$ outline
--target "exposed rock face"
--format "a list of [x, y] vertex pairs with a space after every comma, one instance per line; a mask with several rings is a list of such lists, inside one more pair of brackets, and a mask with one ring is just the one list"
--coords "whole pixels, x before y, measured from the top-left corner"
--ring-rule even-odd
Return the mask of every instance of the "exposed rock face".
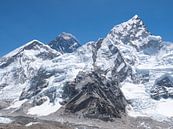
[[61, 33], [58, 37], [57, 36], [55, 40], [51, 41], [48, 45], [52, 48], [58, 51], [58, 52], [65, 53], [71, 53], [77, 49], [77, 48], [81, 46], [77, 40], [74, 36], [68, 33], [62, 32], [64, 33]]
[[119, 85], [117, 80], [109, 80], [104, 77], [99, 70], [90, 73], [86, 73], [80, 72], [77, 76], [74, 81], [66, 83], [64, 87], [63, 97], [67, 102], [66, 106], [65, 104], [65, 109], [66, 111], [70, 111], [72, 113], [76, 113], [85, 117], [101, 119], [107, 121], [117, 117], [121, 117], [122, 113], [126, 112], [125, 111], [125, 107], [127, 103], [125, 98], [121, 91], [120, 90]]
[[[131, 67], [129, 67], [124, 60], [124, 59], [118, 48], [113, 44], [106, 38], [105, 39], [100, 41], [97, 43], [99, 47], [99, 49], [97, 51], [95, 64], [97, 67], [98, 68], [105, 72], [104, 74], [109, 78], [111, 78], [117, 76], [119, 82], [121, 82], [126, 79], [126, 78], [131, 72]], [[100, 42], [102, 43], [99, 43]]]
[[160, 77], [160, 78], [156, 80], [156, 84], [155, 85], [169, 87], [173, 87], [173, 77], [171, 75], [167, 74], [164, 75]]
[[152, 89], [151, 90], [151, 97], [154, 99], [159, 100], [161, 98], [169, 98], [169, 97], [173, 98], [173, 77], [171, 75], [167, 74], [166, 74], [162, 76], [156, 80], [154, 85]]
[[45, 80], [50, 77], [55, 73], [47, 74], [46, 75], [46, 71], [44, 69], [40, 68], [38, 71], [38, 73], [34, 76], [33, 77], [28, 85], [30, 86], [26, 87], [25, 88], [22, 93], [20, 97], [20, 100], [26, 99], [30, 99], [32, 97], [36, 95], [40, 92], [42, 91], [42, 89], [47, 87], [48, 86], [48, 82]]

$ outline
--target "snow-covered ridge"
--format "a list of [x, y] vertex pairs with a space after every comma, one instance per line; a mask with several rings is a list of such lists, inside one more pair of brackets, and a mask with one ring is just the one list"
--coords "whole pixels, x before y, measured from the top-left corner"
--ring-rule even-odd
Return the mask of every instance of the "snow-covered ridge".
[[[35, 40], [32, 40], [29, 42], [18, 48], [7, 54], [2, 57], [2, 58], [5, 57], [3, 58], [11, 57], [17, 54], [18, 53], [19, 53], [25, 49], [26, 47], [31, 46], [38, 46], [36, 45], [40, 46], [44, 46], [46, 48], [51, 49], [48, 45], [45, 44], [38, 40], [34, 39]], [[52, 50], [52, 52], [57, 53], [57, 51], [53, 49]]]
[[[155, 36], [150, 33], [147, 28], [144, 24], [144, 23], [139, 16], [136, 15], [129, 20], [118, 25], [114, 26], [110, 33], [107, 35], [107, 39], [111, 42], [116, 45], [121, 44], [127, 44], [132, 46], [136, 48], [138, 51], [142, 49], [149, 48], [148, 46], [152, 46], [157, 48], [156, 49], [161, 46], [162, 38], [159, 36]], [[147, 51], [149, 50], [144, 50]], [[152, 49], [151, 47], [150, 49]]]
[[44, 63], [48, 63], [51, 62], [51, 59], [57, 57], [61, 55], [61, 54], [53, 49], [52, 50], [49, 46], [42, 43], [36, 40], [34, 40], [24, 45], [17, 49], [6, 55], [0, 59], [0, 88], [0, 93], [1, 99], [5, 99], [3, 98], [10, 99], [16, 99], [20, 96], [23, 89], [23, 88], [27, 86], [29, 82], [28, 82], [33, 76], [37, 74], [37, 72]]
[[[113, 77], [118, 78], [121, 85], [121, 89], [126, 97], [131, 103], [132, 110], [128, 113], [138, 116], [142, 115], [146, 116], [163, 117], [161, 118], [169, 117], [173, 117], [172, 112], [167, 112], [163, 110], [164, 105], [172, 105], [172, 98], [167, 99], [155, 100], [151, 97], [150, 91], [153, 87], [158, 79], [159, 78], [166, 74], [173, 74], [173, 44], [165, 44], [160, 36], [151, 35], [150, 33], [139, 16], [136, 15], [129, 20], [121, 24], [115, 26], [108, 35], [104, 38], [95, 42], [90, 42], [81, 46], [77, 40], [73, 35], [66, 33], [61, 34], [47, 46], [39, 41], [34, 40], [4, 56], [4, 57], [0, 59], [0, 100], [8, 99], [12, 101], [11, 106], [7, 109], [22, 108], [25, 103], [30, 103], [32, 106], [25, 113], [29, 115], [35, 115], [40, 116], [49, 114], [57, 111], [61, 107], [62, 95], [64, 85], [66, 82], [73, 81], [79, 72], [89, 72], [98, 69], [102, 70], [108, 80]], [[46, 112], [45, 110], [49, 110], [51, 112]]]

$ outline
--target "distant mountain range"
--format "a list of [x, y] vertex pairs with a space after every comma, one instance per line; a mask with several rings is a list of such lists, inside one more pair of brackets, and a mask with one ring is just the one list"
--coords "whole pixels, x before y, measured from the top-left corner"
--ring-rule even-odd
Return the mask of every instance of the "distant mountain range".
[[70, 113], [89, 118], [100, 119], [106, 121], [111, 121], [118, 117], [121, 118], [121, 116], [127, 114], [131, 116], [146, 116], [156, 120], [161, 119], [167, 120], [173, 116], [173, 110], [169, 108], [173, 105], [173, 44], [164, 42], [160, 36], [152, 35], [148, 30], [139, 16], [136, 15], [129, 20], [113, 27], [113, 28], [107, 35], [107, 36], [97, 41], [92, 41], [81, 45], [75, 37], [71, 34], [64, 32], [53, 40], [46, 44], [42, 43], [38, 40], [34, 40], [19, 48], [0, 58], [0, 99], [3, 103], [0, 106], [0, 112], [8, 112], [9, 115], [14, 114], [24, 114], [28, 116], [46, 116], [59, 111], [63, 108], [64, 113]]

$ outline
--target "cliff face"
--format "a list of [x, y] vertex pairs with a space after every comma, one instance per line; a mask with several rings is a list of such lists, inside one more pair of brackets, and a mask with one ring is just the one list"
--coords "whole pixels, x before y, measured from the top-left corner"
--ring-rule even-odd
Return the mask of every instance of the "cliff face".
[[124, 96], [119, 87], [118, 80], [110, 80], [106, 79], [104, 75], [100, 72], [102, 71], [97, 70], [89, 73], [80, 72], [77, 76], [74, 81], [66, 83], [64, 87], [63, 97], [66, 101], [65, 108], [66, 111], [70, 111], [71, 113], [75, 113], [85, 117], [94, 118], [95, 118], [107, 121], [117, 117], [121, 117], [122, 114], [125, 113], [125, 108], [127, 104], [127, 102]]

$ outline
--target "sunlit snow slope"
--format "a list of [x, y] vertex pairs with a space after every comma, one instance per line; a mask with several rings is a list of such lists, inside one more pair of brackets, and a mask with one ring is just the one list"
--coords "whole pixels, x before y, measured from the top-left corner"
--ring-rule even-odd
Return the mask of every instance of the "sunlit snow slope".
[[[127, 78], [126, 81], [122, 82], [122, 90], [127, 99], [131, 102], [132, 109], [129, 112], [130, 115], [135, 116], [150, 116], [157, 119], [161, 120], [165, 117], [173, 117], [173, 112], [170, 108], [173, 103], [172, 96], [165, 93], [170, 92], [172, 93], [173, 85], [170, 85], [168, 91], [164, 91], [164, 88], [169, 87], [162, 83], [160, 86], [162, 90], [159, 90], [155, 93], [156, 99], [151, 98], [152, 94], [151, 90], [156, 87], [153, 86], [159, 87], [156, 84], [158, 78], [163, 77], [168, 77], [168, 73], [171, 77], [173, 74], [173, 61], [172, 63], [173, 44], [168, 44], [162, 41], [162, 38], [159, 36], [155, 36], [148, 32], [142, 20], [136, 15], [128, 21], [114, 27], [110, 33], [108, 34], [106, 38], [119, 49], [125, 60], [133, 69], [132, 76]], [[163, 95], [167, 97], [162, 97]]]
[[0, 100], [10, 101], [10, 106], [6, 109], [14, 109], [25, 108], [26, 103], [31, 105], [23, 112], [29, 115], [34, 115], [41, 116], [48, 115], [57, 111], [61, 107], [63, 87], [66, 83], [75, 79], [79, 72], [89, 72], [100, 69], [108, 80], [114, 77], [118, 78], [122, 92], [130, 104], [127, 108], [127, 112], [132, 116], [147, 116], [160, 120], [167, 118], [173, 117], [173, 110], [169, 110], [173, 105], [173, 50], [173, 44], [164, 42], [160, 36], [153, 35], [149, 32], [141, 19], [136, 14], [134, 17], [127, 21], [118, 25], [114, 26], [108, 35], [104, 38], [94, 42], [89, 42], [81, 46], [71, 34], [63, 33], [50, 43], [49, 46], [42, 43], [36, 40], [30, 42], [6, 55], [0, 59]]

